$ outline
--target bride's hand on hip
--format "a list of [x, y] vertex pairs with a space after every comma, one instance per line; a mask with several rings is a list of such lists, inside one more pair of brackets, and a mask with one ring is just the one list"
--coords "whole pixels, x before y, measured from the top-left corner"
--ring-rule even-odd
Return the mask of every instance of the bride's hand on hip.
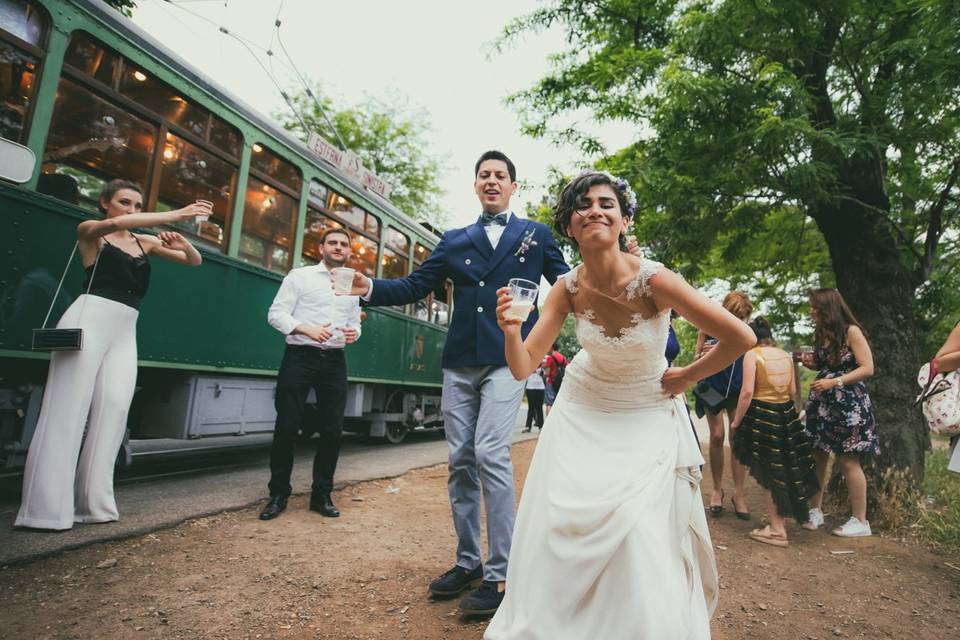
[[686, 389], [690, 386], [691, 382], [686, 379], [686, 374], [684, 369], [679, 367], [671, 367], [666, 370], [661, 379], [661, 385], [664, 393], [672, 397], [684, 393]]
[[515, 333], [519, 334], [522, 321], [514, 318], [508, 318], [505, 316], [506, 312], [512, 305], [512, 298], [509, 287], [504, 287], [497, 290], [497, 301], [496, 316], [498, 326], [507, 334]]

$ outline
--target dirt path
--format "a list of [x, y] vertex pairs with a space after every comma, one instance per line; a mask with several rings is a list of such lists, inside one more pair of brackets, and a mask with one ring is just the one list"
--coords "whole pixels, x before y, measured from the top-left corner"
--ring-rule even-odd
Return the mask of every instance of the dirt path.
[[[432, 601], [426, 596], [426, 583], [451, 565], [455, 542], [447, 503], [445, 466], [411, 472], [393, 481], [370, 482], [350, 487], [334, 496], [344, 515], [331, 521], [306, 510], [306, 497], [293, 498], [287, 512], [273, 522], [259, 522], [253, 509], [196, 520], [130, 541], [99, 545], [26, 565], [0, 569], [0, 638], [272, 638], [472, 640], [481, 638], [486, 621], [463, 620], [456, 612], [456, 600]], [[791, 525], [792, 546], [786, 550], [764, 547], [745, 538], [753, 523], [737, 521], [728, 510], [722, 518], [710, 521], [721, 575], [721, 602], [713, 622], [714, 639], [765, 638], [774, 639], [883, 638], [919, 640], [960, 637], [960, 572], [944, 563], [960, 566], [960, 561], [893, 539], [844, 540]], [[513, 447], [518, 487], [522, 485], [535, 440]], [[755, 514], [761, 514], [761, 494], [754, 486], [747, 498]]]

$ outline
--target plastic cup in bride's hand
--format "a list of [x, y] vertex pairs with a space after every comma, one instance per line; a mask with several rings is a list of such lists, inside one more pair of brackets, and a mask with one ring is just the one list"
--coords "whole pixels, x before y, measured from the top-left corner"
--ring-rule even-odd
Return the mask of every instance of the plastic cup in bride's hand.
[[334, 284], [334, 293], [341, 295], [351, 295], [352, 292], [355, 270], [347, 267], [340, 267], [333, 270]]
[[504, 313], [504, 319], [520, 320], [522, 322], [526, 321], [535, 303], [539, 288], [537, 284], [531, 281], [518, 278], [514, 278], [509, 281], [510, 293], [512, 300], [511, 305]]

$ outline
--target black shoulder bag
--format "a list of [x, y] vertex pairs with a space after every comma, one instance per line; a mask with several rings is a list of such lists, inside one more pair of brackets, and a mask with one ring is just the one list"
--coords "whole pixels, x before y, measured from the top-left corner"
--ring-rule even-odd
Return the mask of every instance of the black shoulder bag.
[[[76, 351], [82, 349], [82, 328], [45, 328], [48, 322], [70, 266], [78, 247], [78, 241], [73, 248], [41, 328], [33, 328], [32, 343], [32, 351]], [[98, 251], [86, 292], [89, 295], [100, 258], [100, 251]], [[79, 318], [82, 317], [83, 310], [86, 300], [85, 298], [80, 310]]]

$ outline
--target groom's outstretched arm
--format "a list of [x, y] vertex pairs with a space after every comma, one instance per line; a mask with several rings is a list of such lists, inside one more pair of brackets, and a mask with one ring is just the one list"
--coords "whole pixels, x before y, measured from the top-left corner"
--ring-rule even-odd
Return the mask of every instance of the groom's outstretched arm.
[[394, 279], [372, 279], [372, 289], [364, 299], [370, 306], [397, 306], [412, 303], [424, 298], [443, 285], [447, 277], [447, 261], [446, 254], [448, 247], [447, 237], [445, 233], [440, 242], [434, 249], [430, 257], [417, 269], [405, 277]]

